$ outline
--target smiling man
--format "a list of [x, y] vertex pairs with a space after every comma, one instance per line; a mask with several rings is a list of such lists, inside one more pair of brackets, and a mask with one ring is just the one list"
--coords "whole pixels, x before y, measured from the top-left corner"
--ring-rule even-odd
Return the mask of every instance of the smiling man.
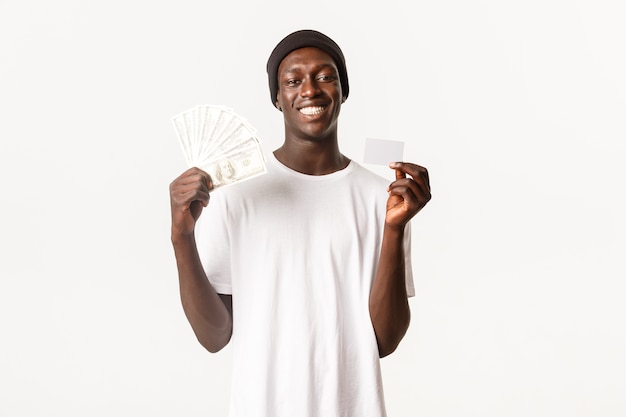
[[231, 417], [381, 417], [386, 416], [379, 359], [395, 351], [411, 321], [408, 297], [414, 295], [411, 261], [409, 220], [431, 200], [427, 169], [411, 163], [397, 162], [391, 164], [396, 179], [392, 183], [366, 169], [339, 152], [338, 123], [341, 107], [348, 97], [349, 87], [344, 55], [338, 45], [326, 35], [311, 29], [288, 34], [272, 51], [267, 64], [271, 101], [284, 117], [284, 143], [268, 156], [268, 174], [211, 192], [211, 178], [199, 168], [189, 169], [171, 183], [172, 237], [177, 263], [183, 309], [200, 343], [213, 353], [231, 342], [233, 351], [233, 370], [231, 404]]

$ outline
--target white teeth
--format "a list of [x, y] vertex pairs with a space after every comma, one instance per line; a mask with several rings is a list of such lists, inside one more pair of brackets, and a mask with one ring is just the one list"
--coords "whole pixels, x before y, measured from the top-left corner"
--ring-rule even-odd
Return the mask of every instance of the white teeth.
[[302, 114], [309, 115], [315, 115], [321, 113], [324, 109], [326, 107], [318, 106], [316, 107], [306, 107], [299, 110]]

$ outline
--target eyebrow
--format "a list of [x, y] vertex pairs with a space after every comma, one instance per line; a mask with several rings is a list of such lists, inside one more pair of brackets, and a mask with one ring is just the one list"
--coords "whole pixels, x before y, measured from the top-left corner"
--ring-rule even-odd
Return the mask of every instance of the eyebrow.
[[[300, 67], [296, 65], [293, 66], [289, 68], [288, 68], [283, 71], [284, 74], [289, 74], [293, 73], [298, 72], [300, 71]], [[318, 66], [317, 70], [322, 70], [328, 68], [332, 69], [333, 71], [338, 72], [332, 64], [322, 64]]]

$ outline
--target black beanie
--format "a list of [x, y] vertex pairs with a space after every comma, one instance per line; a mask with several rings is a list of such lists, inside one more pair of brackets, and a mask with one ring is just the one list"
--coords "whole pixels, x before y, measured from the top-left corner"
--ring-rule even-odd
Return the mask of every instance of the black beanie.
[[272, 52], [267, 63], [267, 69], [271, 99], [273, 105], [276, 106], [278, 83], [277, 75], [279, 65], [286, 56], [293, 51], [305, 47], [315, 47], [320, 49], [329, 54], [333, 59], [338, 69], [343, 97], [348, 98], [349, 87], [344, 55], [339, 47], [332, 39], [318, 31], [312, 30], [300, 30], [292, 33], [279, 42]]

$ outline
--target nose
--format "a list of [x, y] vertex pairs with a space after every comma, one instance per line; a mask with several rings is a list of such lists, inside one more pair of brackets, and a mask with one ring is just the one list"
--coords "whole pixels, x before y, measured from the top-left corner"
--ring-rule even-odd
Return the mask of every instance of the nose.
[[301, 87], [300, 93], [302, 97], [314, 97], [319, 94], [320, 90], [319, 86], [315, 78], [307, 78], [302, 82]]

